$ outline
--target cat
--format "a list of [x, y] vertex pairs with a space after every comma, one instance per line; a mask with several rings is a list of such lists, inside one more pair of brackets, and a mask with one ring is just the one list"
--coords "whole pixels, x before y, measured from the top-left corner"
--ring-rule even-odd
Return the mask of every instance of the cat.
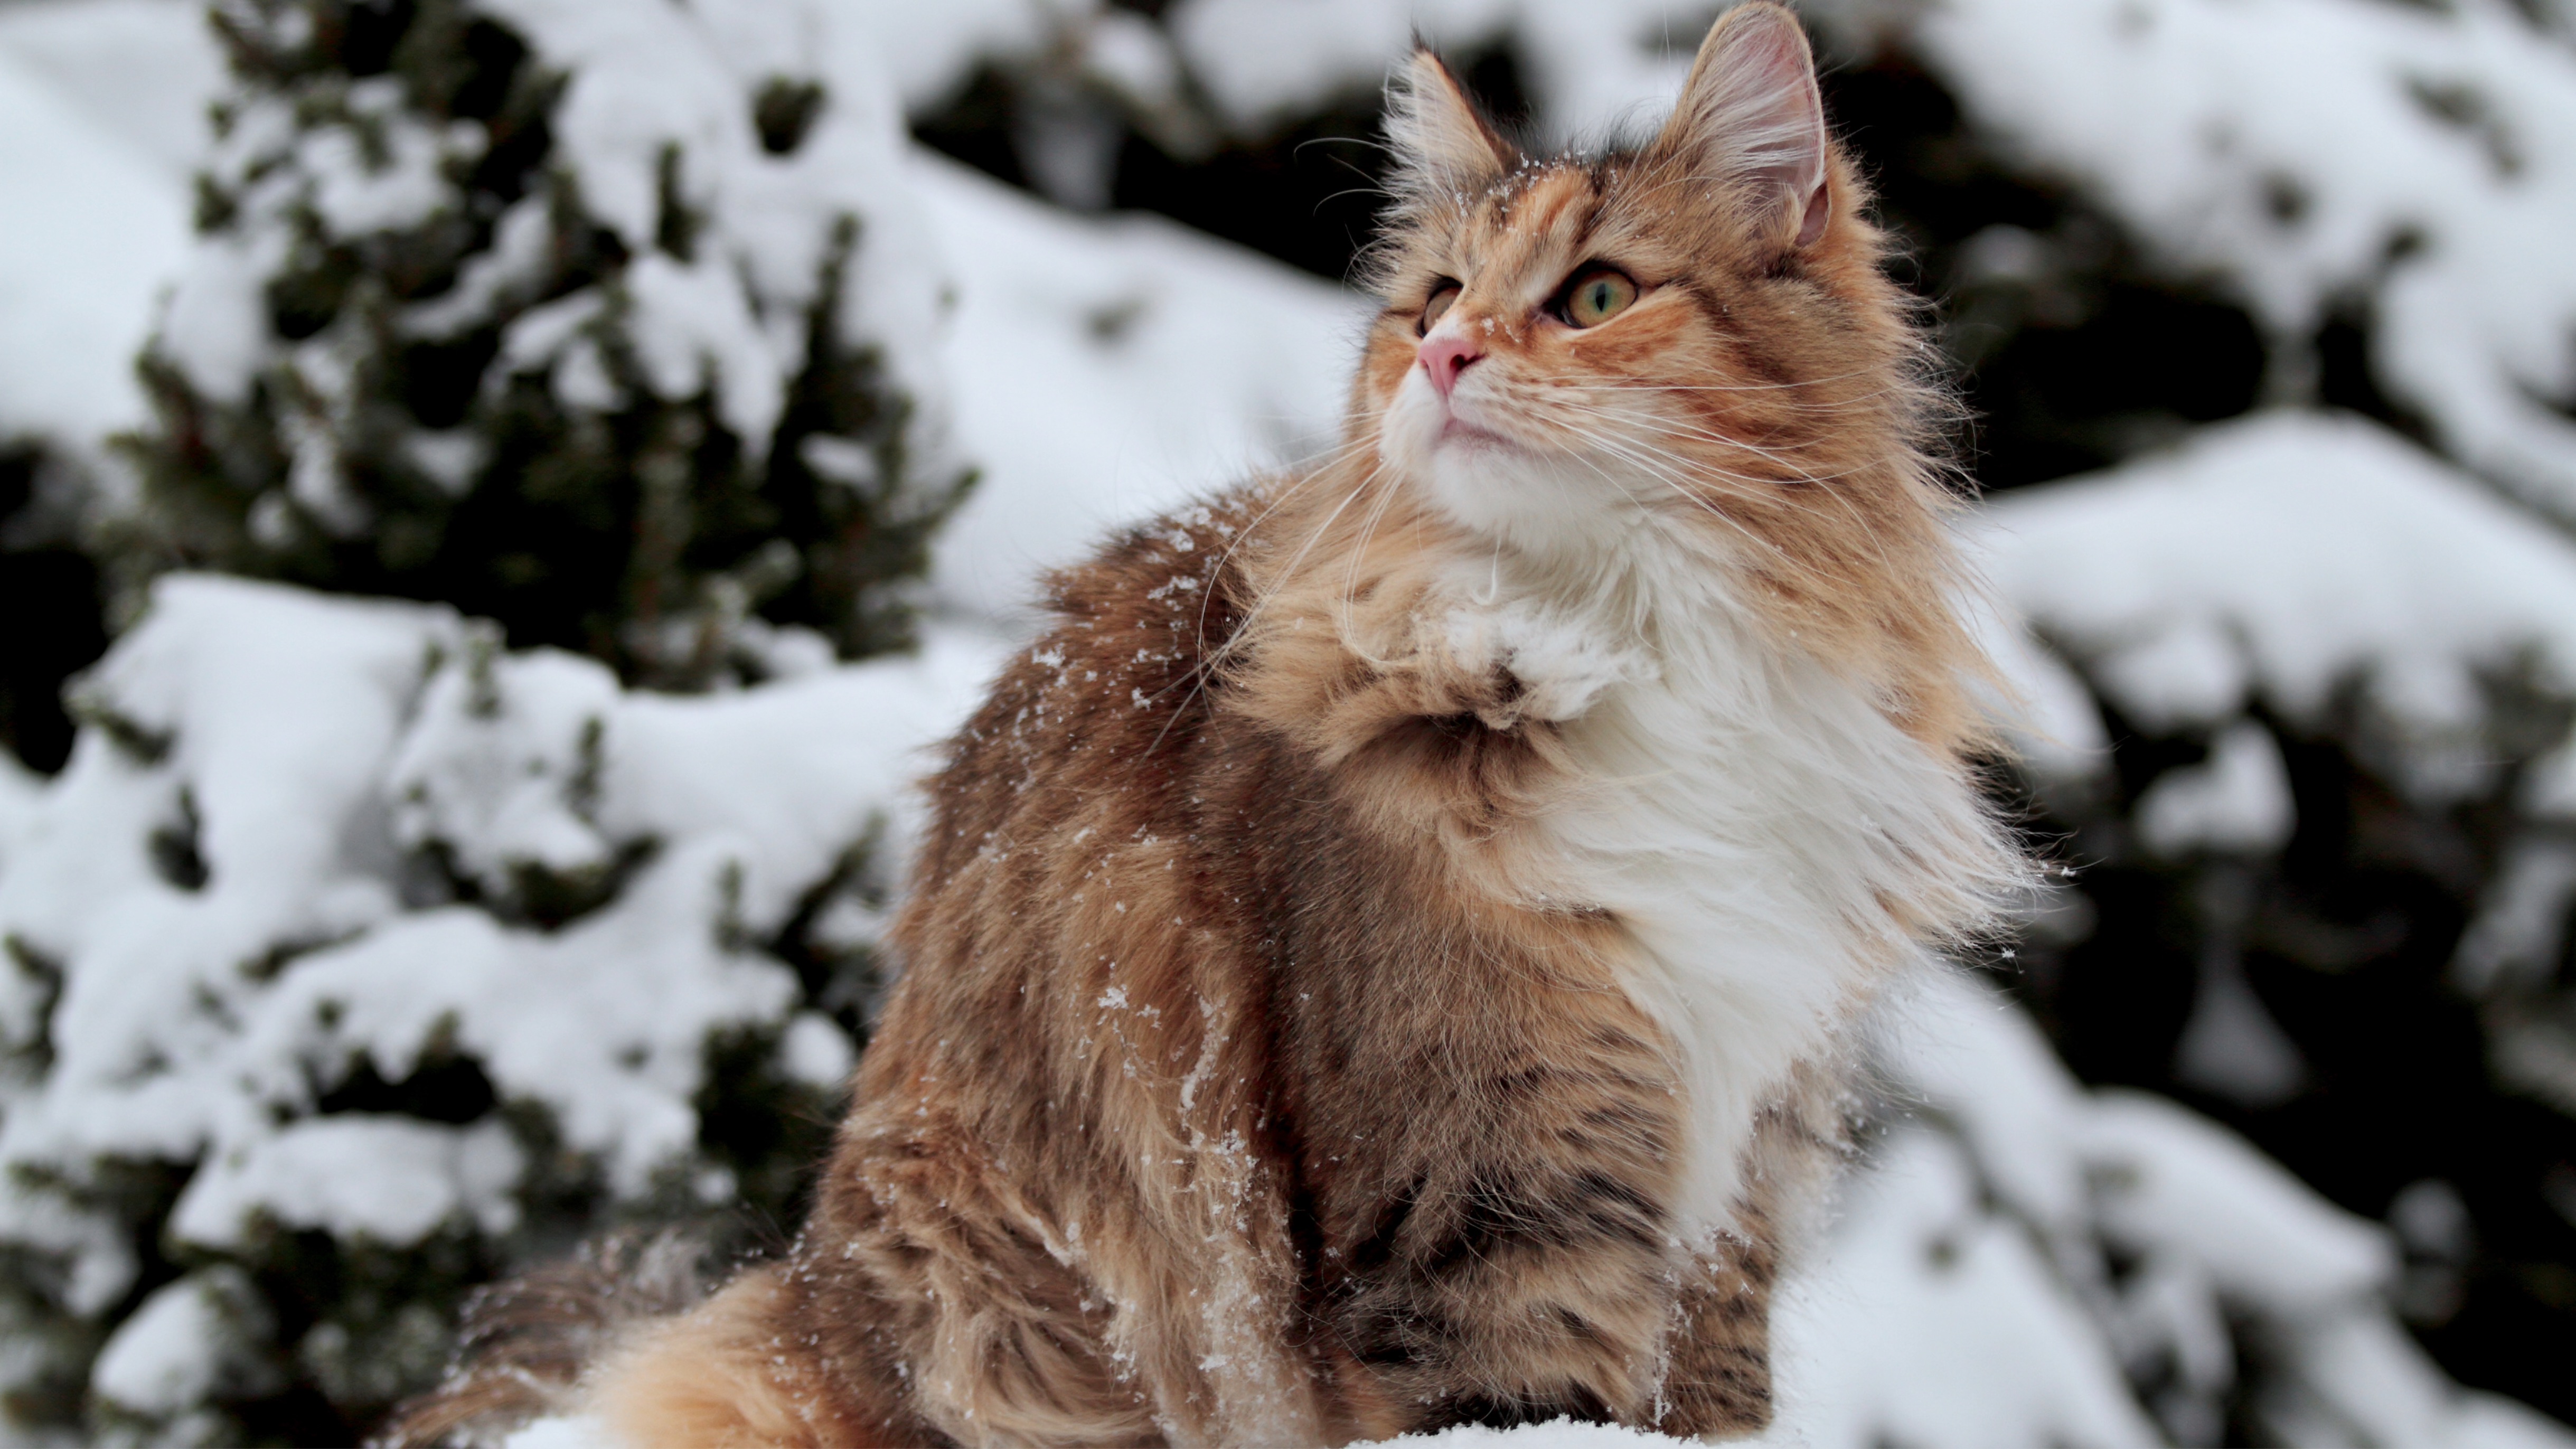
[[510, 1349], [565, 1279], [486, 1314], [490, 1351], [405, 1423], [415, 1441], [539, 1403], [595, 1416], [625, 1446], [1318, 1445], [1568, 1416], [1693, 1436], [1752, 1432], [1769, 1419], [1768, 1300], [1802, 1207], [1837, 1157], [1856, 1022], [1891, 983], [1987, 928], [2024, 867], [1980, 789], [1991, 673], [1961, 612], [1974, 590], [1946, 528], [1957, 499], [1929, 450], [1944, 416], [1913, 305], [1886, 276], [1862, 181], [1826, 127], [1807, 38], [1787, 9], [1753, 0], [1712, 26], [1669, 121], [1639, 148], [1533, 158], [1502, 137], [1428, 48], [1390, 81], [1391, 207], [1366, 280], [1378, 299], [1336, 453], [1140, 526], [1050, 583], [1054, 627], [1010, 666], [949, 751], [891, 945], [902, 966], [799, 1238], [689, 1310], [632, 1316], [591, 1354]]

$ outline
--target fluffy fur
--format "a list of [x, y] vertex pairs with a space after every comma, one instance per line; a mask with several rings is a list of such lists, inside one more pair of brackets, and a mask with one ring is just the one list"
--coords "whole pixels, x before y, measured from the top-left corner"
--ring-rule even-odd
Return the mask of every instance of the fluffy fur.
[[[2018, 859], [1978, 802], [1980, 656], [1962, 626], [1941, 481], [1918, 449], [1938, 406], [1854, 174], [1826, 137], [1804, 37], [1786, 10], [1756, 2], [1720, 19], [1667, 128], [1643, 148], [1593, 158], [1525, 159], [1480, 118], [1436, 58], [1417, 54], [1391, 89], [1398, 200], [1370, 282], [1383, 300], [1334, 457], [1140, 528], [1054, 584], [1055, 628], [1007, 672], [952, 749], [894, 943], [904, 966], [798, 1244], [693, 1311], [618, 1333], [575, 1392], [639, 1449], [679, 1446], [1314, 1444], [1568, 1415], [1694, 1434], [1745, 1432], [1768, 1418], [1767, 1297], [1798, 1202], [1837, 1138], [1839, 1061], [1854, 1017], [1896, 972], [1980, 925]], [[1605, 267], [1604, 308], [1597, 319], [1569, 298]]]

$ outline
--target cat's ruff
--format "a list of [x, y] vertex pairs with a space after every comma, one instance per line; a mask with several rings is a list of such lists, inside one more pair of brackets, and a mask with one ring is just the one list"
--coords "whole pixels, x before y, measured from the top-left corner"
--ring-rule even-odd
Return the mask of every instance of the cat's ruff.
[[[1637, 947], [1634, 992], [1668, 1033], [1689, 1085], [1691, 1166], [1682, 1217], [1686, 1235], [1727, 1230], [1756, 1109], [1779, 1094], [1795, 1064], [1840, 1050], [1831, 1039], [1892, 972], [1922, 949], [1878, 902], [1946, 890], [2001, 889], [2009, 868], [1972, 782], [1931, 755], [1887, 718], [1865, 683], [1834, 672], [1772, 636], [1735, 598], [1729, 567], [1639, 518], [1609, 557], [1503, 566], [1469, 552], [1456, 568], [1483, 597], [1452, 612], [1449, 635], [1463, 653], [1481, 652], [1525, 687], [1530, 717], [1557, 722], [1579, 784], [1535, 822], [1550, 843], [1543, 876], [1550, 894], [1616, 915]], [[1569, 492], [1601, 480], [1570, 476]]]
[[1788, 10], [1755, 0], [1714, 25], [1669, 123], [1646, 146], [1601, 157], [1527, 159], [1486, 124], [1436, 57], [1417, 53], [1390, 86], [1393, 208], [1369, 280], [1381, 300], [1334, 454], [1140, 526], [1050, 584], [1055, 619], [952, 743], [890, 945], [903, 965], [796, 1246], [683, 1314], [625, 1316], [613, 1293], [577, 1313], [559, 1277], [493, 1299], [479, 1356], [404, 1422], [412, 1444], [550, 1407], [594, 1414], [636, 1449], [1330, 1444], [1567, 1415], [1694, 1435], [1750, 1432], [1769, 1417], [1769, 1297], [1802, 1195], [1834, 1159], [1853, 1023], [1892, 976], [1984, 926], [2020, 863], [1978, 798], [1985, 662], [1964, 622], [1946, 488], [1921, 449], [1939, 411], [1910, 305], [1885, 278], [1861, 183], [1827, 137], [1805, 38]]

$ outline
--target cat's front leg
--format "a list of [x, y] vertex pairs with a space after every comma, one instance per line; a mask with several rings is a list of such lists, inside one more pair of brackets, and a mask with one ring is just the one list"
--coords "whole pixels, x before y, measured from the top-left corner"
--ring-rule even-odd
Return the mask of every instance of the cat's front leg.
[[1655, 1162], [1598, 1150], [1585, 1119], [1638, 1120], [1663, 1104], [1610, 1102], [1598, 1083], [1532, 1064], [1510, 1074], [1587, 1100], [1560, 1124], [1480, 1122], [1440, 1150], [1411, 1157], [1382, 1202], [1358, 1217], [1364, 1229], [1336, 1247], [1325, 1318], [1357, 1366], [1404, 1413], [1401, 1429], [1428, 1430], [1461, 1424], [1506, 1425], [1559, 1418], [1642, 1424], [1651, 1419], [1656, 1360], [1671, 1300], [1669, 1234]]
[[1729, 1437], [1757, 1431], [1769, 1424], [1773, 1406], [1770, 1358], [1770, 1309], [1779, 1258], [1767, 1224], [1750, 1223], [1752, 1236], [1721, 1240], [1686, 1264], [1652, 1428], [1678, 1437]]
[[1525, 721], [1563, 722], [1581, 716], [1615, 686], [1652, 681], [1656, 673], [1654, 662], [1633, 645], [1611, 642], [1599, 628], [1570, 614], [1527, 601], [1517, 600], [1499, 605], [1466, 604], [1452, 607], [1440, 618], [1440, 646], [1459, 678], [1486, 682], [1485, 696], [1473, 712], [1491, 729], [1510, 730]]
[[[1677, 1282], [1672, 1193], [1683, 1107], [1658, 1032], [1594, 965], [1593, 952], [1528, 950], [1539, 941], [1505, 939], [1499, 919], [1483, 914], [1369, 969], [1313, 973], [1298, 980], [1290, 1070], [1305, 1080], [1297, 1102], [1304, 1189], [1314, 1215], [1316, 1318], [1347, 1365], [1338, 1376], [1386, 1411], [1377, 1433], [1574, 1418], [1644, 1424], [1651, 1420]], [[1519, 921], [1566, 947], [1598, 927], [1594, 921]]]

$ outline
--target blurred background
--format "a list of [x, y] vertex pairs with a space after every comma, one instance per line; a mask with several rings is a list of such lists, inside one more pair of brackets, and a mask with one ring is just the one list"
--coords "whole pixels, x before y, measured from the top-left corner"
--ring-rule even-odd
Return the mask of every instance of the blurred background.
[[[1651, 129], [1718, 4], [1597, 0], [0, 0], [0, 1228], [0, 1438], [37, 1443], [349, 1443], [439, 1371], [471, 1288], [621, 1223], [711, 1222], [720, 1256], [781, 1243], [883, 982], [875, 947], [916, 812], [904, 788], [1027, 627], [1030, 579], [1124, 520], [1328, 440], [1368, 305], [1343, 283], [1377, 208], [1379, 84], [1418, 26], [1499, 118], [1543, 146]], [[2028, 703], [2023, 758], [1995, 780], [2056, 864], [2018, 939], [1884, 1014], [1871, 1130], [1779, 1324], [1785, 1442], [1823, 1446], [2576, 1444], [2576, 1100], [2576, 245], [2576, 10], [2565, 0], [1804, 0], [1834, 125], [1870, 177], [1973, 416], [1958, 442], [1986, 498], [1962, 523], [1996, 587], [1991, 639]]]

